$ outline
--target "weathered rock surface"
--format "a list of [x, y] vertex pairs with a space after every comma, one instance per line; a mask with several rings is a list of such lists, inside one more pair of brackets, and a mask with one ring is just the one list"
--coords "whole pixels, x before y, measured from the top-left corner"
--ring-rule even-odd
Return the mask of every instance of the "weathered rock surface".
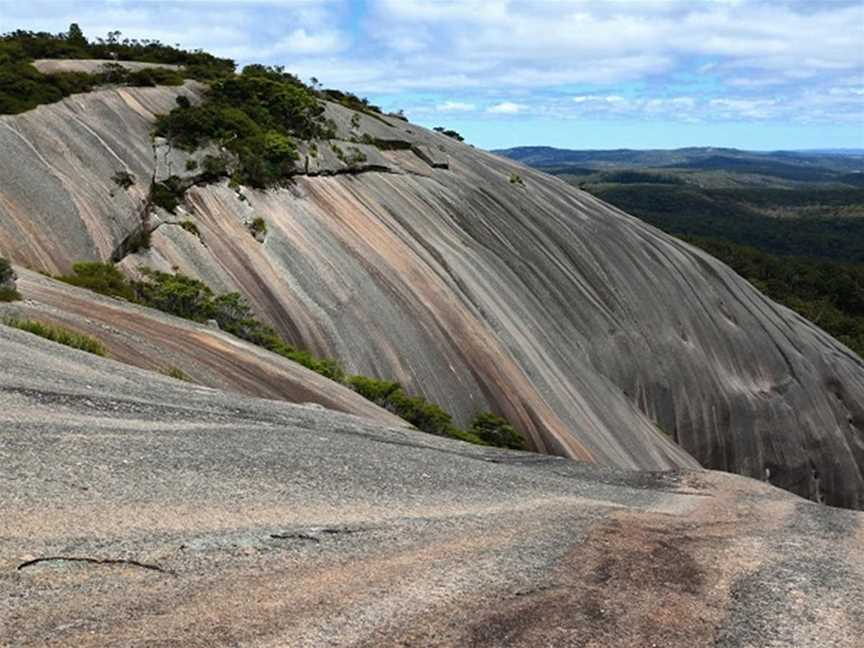
[[[180, 218], [192, 219], [201, 233], [200, 240], [177, 227], [158, 227], [151, 252], [124, 260], [131, 271], [140, 263], [197, 275], [219, 290], [240, 290], [291, 342], [340, 359], [351, 371], [395, 379], [453, 411], [461, 424], [478, 411], [491, 409], [505, 415], [530, 436], [536, 449], [619, 467], [657, 469], [701, 464], [767, 480], [806, 497], [848, 507], [864, 507], [864, 363], [847, 349], [787, 309], [772, 303], [718, 261], [555, 179], [400, 120], [362, 115], [356, 127], [349, 110], [329, 105], [342, 141], [368, 136], [392, 144], [380, 152], [388, 169], [297, 177], [289, 188], [265, 192], [211, 186], [192, 189]], [[198, 90], [191, 88], [126, 89], [79, 96], [0, 122], [0, 251], [26, 266], [56, 272], [81, 259], [106, 259], [136, 222], [143, 187], [117, 193], [109, 176], [123, 165], [144, 178], [153, 172], [153, 152], [148, 135], [154, 113], [170, 109], [178, 92], [193, 96]], [[269, 225], [265, 243], [257, 243], [244, 224], [258, 215]], [[509, 182], [515, 172], [524, 182]]]
[[102, 59], [38, 59], [32, 63], [39, 71], [45, 74], [51, 74], [61, 72], [71, 72], [96, 73], [106, 64], [120, 65], [132, 71], [150, 68], [178, 69], [183, 66], [169, 64], [128, 61], [118, 61]]
[[70, 349], [0, 325], [0, 478], [4, 495], [0, 500], [0, 646], [376, 646], [558, 646], [702, 648], [793, 646], [800, 648], [858, 647], [864, 632], [864, 514], [819, 506], [751, 479], [705, 471], [660, 474], [632, 473], [551, 457], [481, 448], [331, 411], [239, 396], [184, 383]]

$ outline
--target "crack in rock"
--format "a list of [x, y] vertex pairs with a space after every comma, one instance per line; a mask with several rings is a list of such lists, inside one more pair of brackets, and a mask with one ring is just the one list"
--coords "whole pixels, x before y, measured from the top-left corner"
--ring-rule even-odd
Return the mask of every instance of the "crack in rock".
[[288, 533], [286, 534], [271, 534], [270, 537], [272, 539], [277, 539], [282, 540], [293, 539], [309, 541], [317, 543], [322, 541], [317, 537], [301, 533]]
[[301, 540], [321, 543], [321, 538], [317, 535], [349, 535], [366, 531], [369, 529], [335, 528], [337, 527], [325, 527], [310, 529], [306, 532], [302, 531], [270, 534], [270, 539], [287, 540]]
[[116, 565], [130, 566], [152, 571], [176, 577], [177, 574], [158, 565], [145, 563], [129, 559], [99, 559], [87, 557], [63, 556], [50, 556], [48, 557], [42, 557], [26, 561], [17, 566], [17, 570], [21, 571], [27, 568], [41, 563], [50, 562], [78, 562], [99, 565], [118, 566]]

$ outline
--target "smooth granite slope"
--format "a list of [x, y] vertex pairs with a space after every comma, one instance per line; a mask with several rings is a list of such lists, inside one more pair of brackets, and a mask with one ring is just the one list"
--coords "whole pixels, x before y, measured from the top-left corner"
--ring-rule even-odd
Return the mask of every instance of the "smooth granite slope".
[[[262, 192], [219, 185], [191, 189], [183, 214], [154, 218], [153, 250], [123, 259], [131, 273], [140, 263], [195, 274], [220, 290], [240, 290], [291, 342], [340, 359], [352, 371], [394, 379], [448, 407], [462, 424], [479, 410], [491, 409], [505, 415], [528, 434], [538, 450], [620, 467], [656, 469], [701, 464], [764, 479], [811, 499], [854, 508], [864, 507], [864, 364], [847, 349], [787, 309], [766, 299], [720, 262], [559, 181], [398, 119], [361, 116], [359, 128], [351, 128], [351, 111], [330, 104], [327, 112], [339, 124], [341, 141], [322, 144], [299, 165], [309, 172], [284, 189]], [[196, 93], [192, 87], [108, 91], [81, 96], [16, 117], [0, 118], [0, 146], [17, 141], [16, 160], [0, 155], [0, 252], [29, 267], [58, 270], [81, 258], [107, 258], [137, 221], [144, 184], [119, 197], [109, 179], [113, 164], [158, 164], [157, 177], [182, 167], [183, 155], [157, 141], [148, 159], [150, 110], [169, 109], [173, 92]], [[248, 222], [260, 215], [269, 225], [263, 244], [248, 232]], [[65, 124], [83, 122], [107, 135], [85, 140], [83, 131], [65, 132]], [[349, 139], [366, 135], [387, 143], [376, 153]], [[172, 223], [187, 218], [197, 223], [200, 239]], [[365, 161], [349, 164], [353, 148], [369, 152]], [[74, 157], [54, 144], [68, 139], [75, 143]]]
[[864, 514], [817, 505], [753, 480], [717, 472], [631, 473], [553, 457], [481, 448], [335, 412], [234, 395], [185, 383], [63, 347], [0, 325], [0, 484], [0, 646], [179, 646], [185, 647], [416, 646], [753, 647], [854, 648], [864, 633]]

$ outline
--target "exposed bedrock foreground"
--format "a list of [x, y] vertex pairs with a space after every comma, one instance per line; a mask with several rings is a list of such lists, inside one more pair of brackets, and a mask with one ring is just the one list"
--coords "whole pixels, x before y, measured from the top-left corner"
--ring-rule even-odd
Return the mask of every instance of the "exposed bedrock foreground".
[[864, 632], [864, 514], [811, 503], [758, 481], [716, 472], [631, 473], [554, 457], [482, 448], [418, 433], [399, 424], [213, 390], [79, 352], [0, 325], [0, 593], [0, 646], [613, 646], [618, 647], [859, 646]]

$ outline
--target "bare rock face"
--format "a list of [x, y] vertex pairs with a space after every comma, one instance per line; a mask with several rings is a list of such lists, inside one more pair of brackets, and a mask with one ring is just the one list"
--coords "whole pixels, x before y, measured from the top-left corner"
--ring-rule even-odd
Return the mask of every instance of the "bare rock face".
[[[481, 410], [496, 410], [525, 432], [537, 450], [612, 466], [649, 469], [702, 465], [766, 480], [811, 499], [853, 508], [864, 508], [864, 363], [846, 348], [792, 312], [768, 300], [727, 267], [703, 253], [558, 180], [397, 119], [375, 118], [328, 104], [328, 114], [339, 126], [338, 140], [362, 151], [363, 141], [377, 141], [375, 164], [350, 169], [328, 143], [318, 143], [318, 158], [286, 188], [264, 192], [213, 185], [190, 190], [183, 210], [197, 223], [200, 239], [177, 227], [158, 227], [146, 259], [126, 259], [124, 266], [178, 267], [220, 290], [239, 290], [290, 342], [341, 360], [349, 370], [396, 380], [452, 411], [461, 424]], [[78, 96], [0, 122], [0, 251], [25, 266], [57, 273], [79, 259], [105, 259], [136, 222], [137, 189], [113, 196], [110, 175], [120, 164], [145, 175], [154, 171], [149, 132], [155, 113], [170, 110], [178, 93], [194, 96], [198, 89], [188, 88], [123, 89]], [[267, 241], [258, 243], [243, 223], [251, 212], [267, 221]]]
[[45, 74], [51, 74], [61, 72], [73, 72], [94, 73], [99, 72], [105, 64], [120, 65], [131, 71], [136, 71], [151, 68], [180, 69], [179, 65], [157, 63], [100, 59], [37, 59], [33, 64], [39, 71]]

